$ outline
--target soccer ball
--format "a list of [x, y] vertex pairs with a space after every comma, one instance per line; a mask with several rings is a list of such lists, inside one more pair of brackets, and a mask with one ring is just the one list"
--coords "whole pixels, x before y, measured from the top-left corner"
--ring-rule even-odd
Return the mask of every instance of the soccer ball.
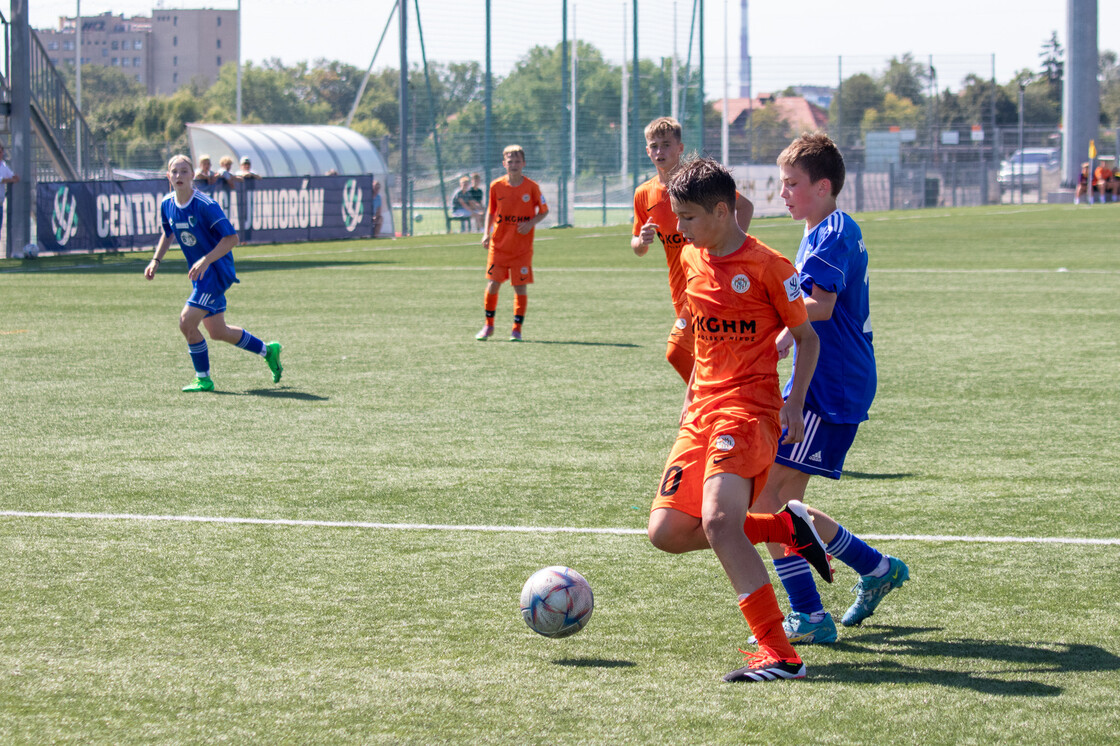
[[535, 572], [526, 582], [521, 592], [520, 607], [525, 623], [537, 633], [550, 638], [563, 638], [574, 634], [582, 629], [590, 619], [594, 605], [593, 594], [589, 584], [581, 574], [570, 568], [562, 566], [550, 566]]

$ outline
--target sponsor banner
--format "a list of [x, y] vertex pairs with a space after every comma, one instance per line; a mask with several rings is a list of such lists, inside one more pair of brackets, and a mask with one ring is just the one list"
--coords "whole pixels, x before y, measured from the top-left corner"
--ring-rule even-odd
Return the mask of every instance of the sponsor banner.
[[[210, 195], [220, 204], [244, 243], [298, 242], [372, 236], [372, 175], [355, 176], [284, 177], [247, 180], [231, 188], [214, 187]], [[86, 252], [98, 249], [121, 250], [154, 247], [161, 234], [160, 204], [169, 191], [166, 179], [127, 181], [69, 182], [38, 183], [36, 196], [37, 236], [42, 250], [56, 252]]]

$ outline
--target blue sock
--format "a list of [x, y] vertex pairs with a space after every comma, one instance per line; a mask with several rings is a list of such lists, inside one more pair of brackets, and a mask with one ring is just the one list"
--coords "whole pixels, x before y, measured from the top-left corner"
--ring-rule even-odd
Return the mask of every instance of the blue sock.
[[815, 585], [811, 567], [807, 561], [798, 555], [791, 555], [780, 559], [774, 559], [773, 563], [777, 574], [789, 597], [792, 611], [808, 614], [824, 611], [823, 603]]
[[198, 344], [188, 344], [189, 353], [196, 373], [196, 377], [201, 378], [209, 377], [209, 371], [208, 348], [205, 339]]
[[833, 557], [854, 569], [860, 575], [870, 575], [879, 564], [883, 556], [881, 553], [847, 531], [843, 526], [839, 526], [838, 532], [832, 541], [827, 543], [826, 549]]
[[265, 356], [265, 347], [264, 342], [243, 329], [241, 338], [236, 345], [236, 346], [258, 355]]

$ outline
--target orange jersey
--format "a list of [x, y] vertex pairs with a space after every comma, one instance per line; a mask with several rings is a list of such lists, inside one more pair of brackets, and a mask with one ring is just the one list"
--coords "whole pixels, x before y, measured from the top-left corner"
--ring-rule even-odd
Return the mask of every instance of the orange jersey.
[[650, 218], [657, 226], [657, 235], [664, 247], [669, 273], [669, 282], [672, 302], [678, 317], [683, 316], [687, 306], [685, 291], [685, 275], [680, 263], [680, 256], [685, 240], [677, 229], [678, 224], [676, 216], [671, 210], [670, 199], [666, 188], [657, 175], [639, 186], [634, 195], [634, 222], [633, 235], [638, 236], [642, 227]]
[[1095, 168], [1093, 183], [1095, 185], [1099, 183], [1109, 181], [1113, 176], [1113, 172], [1111, 168], [1102, 165]]
[[517, 231], [518, 225], [548, 212], [547, 204], [536, 182], [524, 177], [518, 186], [511, 186], [506, 175], [493, 181], [490, 186], [489, 197], [488, 217], [492, 232], [489, 247], [492, 254], [500, 263], [511, 265], [532, 255], [534, 231], [522, 234]]
[[786, 257], [748, 235], [740, 248], [728, 255], [718, 257], [687, 243], [682, 251], [681, 262], [686, 275], [687, 295], [695, 337], [695, 374], [691, 412], [718, 407], [719, 401], [730, 396], [744, 403], [758, 415], [776, 419], [782, 403], [777, 370], [778, 356], [774, 341], [783, 328], [799, 326], [807, 320], [798, 272]]

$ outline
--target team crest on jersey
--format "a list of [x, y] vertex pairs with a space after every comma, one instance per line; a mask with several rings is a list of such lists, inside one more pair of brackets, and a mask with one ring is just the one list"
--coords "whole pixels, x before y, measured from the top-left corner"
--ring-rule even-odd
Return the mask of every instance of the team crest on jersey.
[[193, 233], [187, 231], [183, 231], [180, 235], [180, 240], [183, 245], [191, 247], [196, 246], [197, 240]]
[[685, 318], [678, 318], [675, 323], [675, 328], [679, 330], [683, 330], [687, 327], [688, 323]]
[[522, 266], [520, 270], [520, 274], [523, 275], [527, 275], [530, 269], [526, 266]]
[[716, 438], [715, 445], [716, 449], [726, 452], [731, 450], [735, 444], [734, 438], [730, 435], [720, 435]]
[[795, 273], [784, 282], [784, 286], [787, 293], [787, 297], [790, 302], [794, 301], [801, 296], [801, 292], [799, 275]]
[[750, 281], [746, 274], [738, 274], [732, 278], [731, 285], [732, 289], [737, 293], [741, 294], [746, 292], [750, 287]]
[[521, 200], [526, 203], [530, 202], [530, 198], [529, 194], [524, 194], [521, 196]]

